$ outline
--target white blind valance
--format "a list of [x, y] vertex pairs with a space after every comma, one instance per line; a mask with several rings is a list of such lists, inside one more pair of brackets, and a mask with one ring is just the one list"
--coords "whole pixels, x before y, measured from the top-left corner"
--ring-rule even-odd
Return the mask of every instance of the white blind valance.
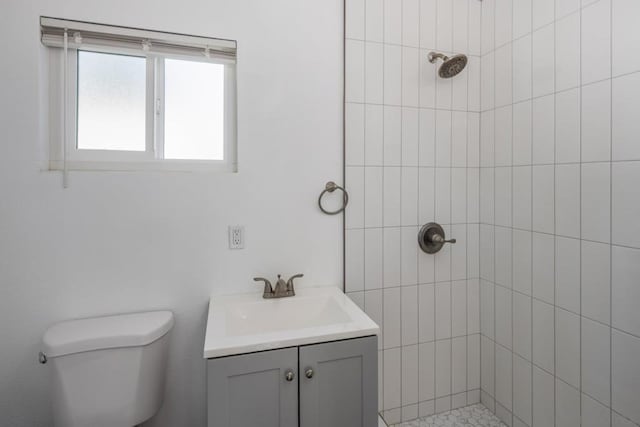
[[146, 53], [214, 58], [235, 63], [237, 46], [236, 41], [138, 29], [119, 26], [114, 26], [46, 17], [40, 17], [42, 43], [47, 46], [64, 48], [65, 31], [68, 35], [68, 48], [73, 49], [110, 48], [116, 48], [132, 50], [139, 50]]

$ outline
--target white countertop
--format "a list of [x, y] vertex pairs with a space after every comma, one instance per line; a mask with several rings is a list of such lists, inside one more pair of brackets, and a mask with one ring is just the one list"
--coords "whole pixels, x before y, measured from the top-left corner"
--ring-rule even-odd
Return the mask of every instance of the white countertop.
[[379, 334], [379, 328], [355, 303], [336, 287], [298, 288], [295, 296], [277, 299], [262, 299], [262, 293], [218, 296], [212, 297], [210, 301], [204, 347], [204, 358], [212, 358], [287, 347], [375, 335]]

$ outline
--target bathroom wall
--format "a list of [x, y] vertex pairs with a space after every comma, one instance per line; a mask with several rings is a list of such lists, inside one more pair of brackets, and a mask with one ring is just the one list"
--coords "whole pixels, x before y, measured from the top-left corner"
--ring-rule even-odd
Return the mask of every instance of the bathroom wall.
[[[379, 407], [389, 424], [479, 401], [480, 374], [479, 295], [479, 206], [480, 2], [474, 0], [346, 0], [345, 61], [346, 185], [352, 200], [346, 214], [346, 290], [383, 329], [379, 349]], [[448, 81], [435, 76], [438, 66], [428, 63], [427, 53], [434, 50], [469, 54], [470, 61], [466, 71]], [[420, 226], [433, 220], [442, 224], [448, 236], [458, 239], [456, 245], [447, 245], [437, 255], [427, 255], [419, 250], [417, 236]]]
[[636, 0], [484, 0], [482, 4], [481, 163], [480, 255], [482, 348], [481, 353], [482, 401], [510, 426], [557, 426], [630, 427], [640, 425], [640, 315], [638, 311], [640, 266], [640, 125], [640, 27], [640, 3]]
[[[0, 425], [4, 427], [50, 427], [48, 368], [37, 363], [40, 339], [49, 324], [70, 318], [160, 308], [173, 310], [177, 318], [171, 345], [166, 398], [160, 414], [148, 426], [206, 426], [205, 364], [202, 354], [206, 311], [210, 294], [261, 290], [250, 278], [259, 275], [306, 273], [299, 285], [342, 286], [342, 219], [321, 214], [315, 202], [326, 181], [342, 179], [343, 119], [343, 3], [339, 0], [304, 2], [292, 0], [125, 1], [91, 2], [76, 0], [3, 0], [0, 16], [1, 75], [0, 84], [0, 279]], [[46, 49], [39, 43], [39, 15], [75, 19], [238, 40], [239, 174], [224, 174], [71, 172], [68, 189], [63, 189], [60, 173], [41, 170], [48, 138], [46, 126]], [[246, 227], [246, 249], [227, 250], [227, 225], [242, 224]]]

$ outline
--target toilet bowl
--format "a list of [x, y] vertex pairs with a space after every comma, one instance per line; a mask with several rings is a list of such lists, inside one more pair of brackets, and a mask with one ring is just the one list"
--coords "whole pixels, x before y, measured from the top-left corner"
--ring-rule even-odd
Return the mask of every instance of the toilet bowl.
[[53, 326], [44, 334], [41, 361], [46, 362], [52, 371], [51, 396], [55, 427], [133, 427], [152, 417], [161, 407], [164, 394], [169, 337], [174, 321], [171, 311], [157, 311], [66, 321]]

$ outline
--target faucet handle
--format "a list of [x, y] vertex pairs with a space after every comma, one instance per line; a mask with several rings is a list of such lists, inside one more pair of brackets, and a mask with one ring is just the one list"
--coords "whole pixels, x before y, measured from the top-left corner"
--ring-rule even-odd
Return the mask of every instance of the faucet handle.
[[261, 282], [260, 281], [264, 282], [264, 287], [263, 296], [265, 296], [273, 294], [273, 289], [271, 283], [268, 279], [260, 277], [255, 277], [253, 280], [257, 282]]
[[304, 274], [295, 274], [288, 279], [287, 284], [287, 289], [295, 295], [294, 286], [294, 279], [304, 277]]

